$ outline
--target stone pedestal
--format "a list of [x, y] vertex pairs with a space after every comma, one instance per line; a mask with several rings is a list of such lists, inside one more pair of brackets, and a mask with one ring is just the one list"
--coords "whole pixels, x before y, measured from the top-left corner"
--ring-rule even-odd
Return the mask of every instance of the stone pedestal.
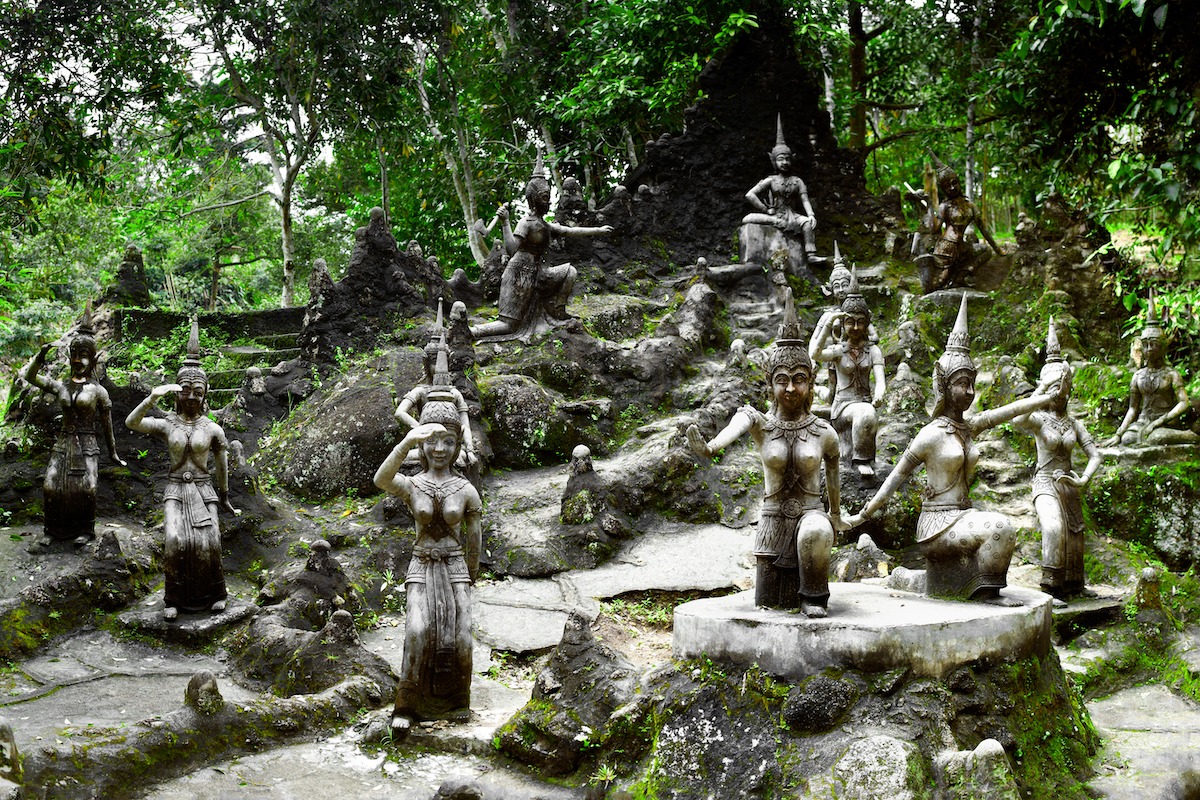
[[861, 583], [832, 583], [827, 619], [809, 619], [801, 614], [755, 608], [752, 590], [724, 597], [693, 601], [675, 608], [672, 652], [678, 658], [707, 657], [715, 661], [747, 667], [754, 664], [771, 674], [796, 680], [831, 667], [849, 668], [867, 672], [881, 672], [906, 667], [914, 676], [943, 677], [964, 664], [1044, 655], [1051, 648], [1051, 597], [1038, 591], [1009, 587], [1002, 591], [1005, 597], [1022, 602], [1019, 607], [1001, 607], [982, 603], [942, 600]]
[[168, 621], [163, 618], [164, 605], [162, 590], [144, 599], [141, 604], [118, 615], [120, 625], [131, 632], [181, 644], [194, 645], [207, 643], [224, 630], [252, 616], [259, 609], [255, 604], [229, 596], [225, 610], [217, 613], [193, 613], [181, 612], [175, 620]]

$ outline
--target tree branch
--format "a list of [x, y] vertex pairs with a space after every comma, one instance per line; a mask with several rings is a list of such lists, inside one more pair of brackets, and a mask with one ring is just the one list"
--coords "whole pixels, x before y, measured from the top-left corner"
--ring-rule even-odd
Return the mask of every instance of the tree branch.
[[[887, 146], [895, 142], [914, 136], [932, 133], [938, 133], [965, 130], [965, 123], [957, 125], [916, 128], [900, 132], [875, 141], [859, 149], [859, 153], [864, 156], [879, 148]], [[984, 124], [1001, 118], [997, 114], [989, 117], [977, 119], [975, 125]]]
[[264, 189], [245, 197], [235, 200], [193, 209], [180, 215], [180, 219], [186, 218], [194, 215], [206, 212], [239, 205], [269, 194], [269, 191]]

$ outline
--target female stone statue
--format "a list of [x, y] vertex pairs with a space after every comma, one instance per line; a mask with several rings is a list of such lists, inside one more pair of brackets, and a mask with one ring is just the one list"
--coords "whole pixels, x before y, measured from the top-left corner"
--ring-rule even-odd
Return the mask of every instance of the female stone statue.
[[[688, 445], [699, 455], [708, 458], [749, 432], [758, 448], [763, 466], [765, 495], [755, 541], [757, 567], [755, 604], [767, 608], [799, 609], [810, 617], [826, 617], [829, 596], [828, 569], [833, 537], [833, 523], [840, 515], [839, 453], [838, 440], [831, 426], [811, 413], [813, 366], [800, 332], [790, 288], [786, 294], [785, 318], [774, 346], [767, 351], [767, 365], [774, 401], [766, 415], [748, 404], [737, 411], [725, 429], [706, 443], [695, 424], [687, 428]], [[821, 497], [821, 467], [823, 463], [828, 497], [828, 513]]]
[[550, 185], [545, 176], [540, 152], [535, 169], [524, 190], [530, 212], [518, 224], [515, 231], [510, 227], [508, 207], [502, 207], [498, 213], [503, 226], [505, 249], [511, 257], [503, 270], [498, 304], [499, 320], [472, 329], [475, 338], [501, 338], [527, 335], [549, 327], [549, 320], [560, 320], [566, 318], [566, 306], [575, 282], [577, 271], [569, 264], [543, 266], [543, 257], [550, 244], [552, 234], [571, 237], [597, 236], [613, 232], [612, 226], [590, 227], [569, 227], [546, 221], [543, 216], [550, 210]]
[[[481, 499], [473, 485], [453, 469], [461, 444], [460, 416], [449, 393], [433, 392], [422, 407], [419, 426], [409, 431], [379, 467], [373, 479], [378, 488], [402, 498], [410, 507], [416, 524], [416, 540], [406, 577], [407, 611], [403, 654], [391, 725], [396, 735], [405, 736], [415, 720], [424, 719], [468, 720], [472, 671], [471, 598], [470, 587], [478, 577], [481, 541]], [[422, 471], [411, 478], [398, 472], [411, 448], [419, 447]]]
[[1115, 435], [1104, 442], [1105, 446], [1123, 445], [1130, 446], [1158, 444], [1184, 444], [1197, 442], [1198, 437], [1191, 431], [1170, 428], [1168, 424], [1183, 414], [1189, 406], [1189, 400], [1180, 373], [1165, 362], [1165, 342], [1156, 312], [1153, 295], [1150, 296], [1146, 322], [1140, 337], [1142, 365], [1134, 374], [1130, 386], [1129, 407]]
[[[221, 539], [218, 521], [218, 506], [237, 515], [228, 498], [227, 440], [223, 428], [206, 416], [207, 375], [200, 365], [198, 321], [193, 320], [186, 359], [177, 374], [177, 383], [157, 386], [126, 418], [127, 427], [164, 441], [168, 449], [169, 469], [164, 497], [164, 526], [165, 620], [174, 620], [180, 611], [217, 613], [225, 610], [227, 594], [221, 559]], [[175, 411], [162, 418], [145, 416], [160, 398], [175, 393]], [[210, 455], [214, 469], [209, 471]]]
[[834, 325], [827, 326], [817, 346], [816, 360], [833, 366], [836, 380], [831, 415], [834, 427], [841, 435], [843, 459], [849, 458], [862, 477], [874, 477], [875, 441], [878, 424], [876, 409], [882, 404], [886, 387], [882, 350], [869, 340], [871, 314], [864, 297], [859, 293], [856, 273], [852, 273], [850, 290], [834, 320], [843, 331], [844, 340], [825, 345]]
[[822, 263], [825, 259], [816, 255], [815, 233], [816, 223], [815, 215], [804, 181], [791, 173], [793, 153], [784, 140], [781, 117], [777, 117], [777, 144], [768, 154], [776, 173], [761, 180], [745, 194], [746, 200], [757, 210], [743, 217], [742, 223], [774, 226], [787, 237], [801, 240], [808, 264]]
[[[927, 293], [945, 287], [961, 285], [962, 273], [971, 260], [973, 251], [966, 239], [967, 230], [972, 224], [997, 254], [1003, 253], [985, 225], [980, 211], [963, 192], [957, 173], [931, 153], [937, 172], [938, 187], [942, 200], [931, 218], [931, 233], [937, 237], [933, 253], [923, 256], [919, 268], [923, 289]], [[932, 266], [927, 259], [932, 259]]]
[[978, 433], [1019, 416], [1052, 405], [1056, 395], [1032, 397], [968, 417], [966, 413], [973, 401], [976, 370], [968, 352], [967, 299], [964, 294], [955, 326], [948, 339], [946, 351], [935, 364], [935, 399], [934, 420], [921, 429], [899, 460], [892, 473], [860, 513], [846, 518], [845, 527], [854, 527], [883, 507], [889, 497], [921, 464], [926, 467], [927, 479], [916, 537], [927, 563], [927, 592], [931, 595], [974, 599], [1004, 605], [1017, 604], [1000, 596], [1015, 543], [1013, 522], [1001, 513], [975, 510], [968, 494], [978, 453], [972, 438]]
[[[1041, 585], [1043, 591], [1061, 600], [1084, 593], [1084, 523], [1081, 492], [1100, 465], [1102, 458], [1098, 448], [1082, 423], [1069, 415], [1067, 409], [1072, 379], [1072, 368], [1061, 356], [1053, 318], [1050, 318], [1047, 338], [1047, 362], [1043, 368], [1035, 395], [1054, 394], [1054, 400], [1048, 409], [1015, 417], [1012, 425], [1034, 436], [1037, 450], [1037, 465], [1032, 485], [1034, 502], [1042, 534], [1043, 559]], [[1081, 476], [1072, 471], [1072, 454], [1077, 445], [1088, 455], [1088, 463]]]
[[38, 374], [53, 343], [44, 345], [23, 371], [22, 376], [27, 382], [55, 396], [62, 409], [62, 426], [53, 446], [43, 484], [44, 514], [44, 536], [32, 549], [36, 552], [46, 548], [55, 540], [74, 540], [75, 546], [82, 546], [94, 538], [99, 449], [96, 427], [98, 421], [111, 460], [124, 467], [125, 463], [117, 454], [111, 415], [111, 403], [108, 393], [92, 376], [98, 358], [89, 303], [80, 326], [69, 345], [70, 377], [65, 383]]

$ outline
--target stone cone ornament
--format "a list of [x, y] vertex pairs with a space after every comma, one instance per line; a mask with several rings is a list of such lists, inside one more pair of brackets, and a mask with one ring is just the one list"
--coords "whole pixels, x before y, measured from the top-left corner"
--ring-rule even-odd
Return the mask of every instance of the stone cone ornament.
[[841, 305], [841, 309], [844, 313], [851, 314], [864, 314], [869, 316], [869, 308], [864, 297], [861, 293], [857, 276], [857, 266], [851, 268], [850, 273], [850, 286], [846, 297]]
[[791, 154], [791, 149], [787, 144], [784, 137], [781, 114], [777, 114], [777, 131], [775, 147], [771, 150], [769, 156], [773, 165], [776, 157], [783, 153]]
[[975, 370], [969, 351], [969, 337], [967, 317], [967, 294], [963, 292], [960, 307], [953, 329], [948, 336], [945, 353], [937, 360], [937, 365], [946, 377], [961, 369]]
[[1149, 296], [1145, 323], [1140, 338], [1145, 339], [1156, 339], [1163, 337], [1163, 332], [1157, 312], [1153, 289], [1151, 289]]
[[1055, 321], [1052, 315], [1049, 319], [1048, 326], [1046, 344], [1046, 364], [1055, 363], [1064, 361], [1061, 352], [1061, 348], [1057, 334]]
[[542, 152], [539, 148], [537, 155], [535, 166], [531, 178], [539, 178], [546, 179], [546, 173], [544, 163], [544, 157]]
[[931, 148], [928, 152], [936, 171], [937, 180], [940, 184], [946, 178], [952, 176], [957, 176], [956, 171], [941, 160]]
[[807, 351], [807, 341], [804, 340], [795, 307], [794, 297], [791, 287], [787, 287], [785, 293], [784, 318], [779, 328], [777, 339], [768, 351], [768, 360], [769, 374], [780, 368], [794, 369], [801, 366], [807, 366], [811, 371], [812, 363]]
[[77, 335], [94, 337], [95, 331], [92, 310], [92, 302], [90, 298], [85, 302], [85, 307], [79, 327], [77, 331]]
[[845, 258], [840, 252], [838, 241], [835, 239], [834, 246], [834, 252], [833, 259], [835, 267], [840, 266], [845, 267]]
[[201, 366], [200, 354], [198, 318], [193, 317], [187, 347], [187, 352], [182, 365], [177, 374], [177, 381], [181, 383], [187, 381], [202, 380], [207, 387], [207, 374]]

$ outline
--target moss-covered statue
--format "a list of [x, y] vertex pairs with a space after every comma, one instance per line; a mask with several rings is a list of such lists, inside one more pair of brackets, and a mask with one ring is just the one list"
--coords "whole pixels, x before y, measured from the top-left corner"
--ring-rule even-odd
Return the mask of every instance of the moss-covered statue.
[[[1042, 567], [1041, 590], [1061, 600], [1085, 593], [1084, 554], [1084, 522], [1081, 491], [1099, 467], [1103, 456], [1083, 424], [1068, 413], [1067, 405], [1070, 395], [1073, 370], [1062, 357], [1053, 318], [1049, 322], [1046, 347], [1047, 359], [1034, 395], [1054, 394], [1055, 399], [1049, 408], [1017, 417], [1012, 421], [1015, 427], [1034, 436], [1037, 455], [1036, 469], [1032, 482], [1033, 499], [1042, 535]], [[1089, 457], [1087, 464], [1081, 475], [1072, 470], [1072, 454], [1077, 446]]]
[[502, 274], [498, 306], [499, 320], [471, 329], [476, 339], [501, 340], [507, 338], [527, 337], [550, 328], [555, 322], [566, 318], [566, 307], [577, 276], [576, 268], [568, 263], [549, 267], [543, 263], [543, 257], [550, 245], [552, 234], [567, 237], [585, 237], [602, 235], [613, 232], [612, 226], [590, 227], [578, 226], [572, 227], [546, 221], [543, 216], [549, 211], [551, 188], [545, 174], [542, 157], [539, 153], [535, 169], [524, 190], [529, 212], [518, 224], [515, 230], [510, 227], [508, 207], [502, 207], [497, 214], [502, 223], [505, 248], [510, 257]]
[[1170, 427], [1170, 423], [1181, 417], [1190, 405], [1181, 374], [1165, 362], [1166, 342], [1157, 315], [1153, 294], [1150, 295], [1145, 324], [1140, 336], [1141, 364], [1134, 374], [1130, 386], [1128, 409], [1115, 435], [1104, 442], [1104, 446], [1140, 446], [1166, 444], [1192, 444], [1200, 440], [1194, 432]]
[[966, 414], [973, 402], [977, 371], [970, 357], [967, 324], [967, 298], [964, 294], [954, 328], [949, 336], [945, 353], [935, 363], [935, 418], [918, 432], [889, 476], [862, 511], [845, 519], [845, 527], [854, 527], [882, 508], [890, 496], [923, 464], [928, 478], [916, 533], [920, 549], [927, 562], [926, 584], [929, 595], [986, 601], [1002, 605], [1017, 605], [1001, 595], [1015, 543], [1015, 526], [1004, 514], [973, 509], [969, 491], [978, 455], [973, 436], [1020, 415], [1046, 408], [1055, 402], [1056, 394], [1028, 398], [970, 416]]
[[959, 177], [956, 172], [931, 153], [937, 172], [937, 183], [941, 201], [931, 214], [929, 228], [936, 239], [933, 252], [918, 258], [918, 268], [923, 290], [927, 293], [943, 288], [962, 286], [975, 255], [973, 248], [967, 239], [967, 231], [972, 225], [998, 255], [1003, 253], [984, 223], [983, 217], [977, 206], [964, 194]]
[[[169, 465], [164, 500], [164, 526], [165, 620], [176, 619], [180, 611], [194, 613], [208, 611], [218, 613], [225, 610], [227, 595], [221, 557], [222, 549], [218, 515], [219, 508], [237, 514], [228, 497], [228, 441], [221, 426], [206, 416], [207, 374], [200, 365], [198, 321], [193, 320], [186, 357], [177, 374], [177, 383], [157, 386], [126, 418], [126, 426], [165, 442], [168, 452]], [[163, 418], [146, 416], [160, 398], [175, 393], [175, 409]]]
[[832, 365], [835, 375], [835, 385], [831, 410], [831, 420], [841, 439], [841, 459], [849, 459], [862, 477], [874, 477], [875, 443], [878, 426], [877, 408], [882, 405], [886, 387], [882, 350], [868, 339], [872, 316], [865, 299], [859, 291], [856, 272], [852, 272], [851, 285], [835, 321], [843, 331], [843, 341], [829, 342], [833, 324], [828, 325], [817, 345], [816, 361]]
[[[420, 410], [419, 426], [407, 432], [377, 470], [373, 480], [379, 488], [406, 501], [412, 512], [416, 527], [416, 539], [406, 577], [407, 609], [403, 655], [391, 724], [395, 735], [405, 737], [415, 721], [423, 719], [446, 719], [462, 721], [469, 719], [472, 649], [471, 586], [478, 577], [481, 542], [481, 498], [473, 485], [453, 468], [462, 444], [461, 417], [454, 398], [447, 390], [435, 386]], [[422, 472], [411, 477], [398, 472], [408, 452], [416, 446], [419, 450]]]
[[111, 415], [111, 401], [107, 392], [92, 376], [98, 358], [89, 302], [77, 332], [69, 344], [70, 377], [64, 382], [38, 374], [53, 343], [45, 344], [25, 368], [21, 376], [29, 383], [54, 396], [62, 409], [61, 426], [52, 449], [43, 484], [44, 536], [31, 550], [38, 553], [56, 540], [73, 540], [75, 545], [81, 546], [94, 539], [99, 453], [98, 433], [103, 435], [110, 460], [124, 467], [125, 463], [117, 454]]
[[[700, 456], [709, 458], [749, 432], [758, 448], [764, 472], [764, 500], [753, 549], [757, 564], [755, 604], [763, 608], [799, 609], [809, 617], [825, 617], [829, 599], [828, 570], [834, 534], [833, 522], [840, 515], [839, 443], [832, 426], [811, 413], [813, 367], [797, 319], [790, 288], [786, 293], [785, 318], [774, 346], [768, 350], [766, 364], [774, 400], [766, 414], [747, 404], [737, 411], [727, 426], [706, 444], [695, 424], [687, 428], [688, 445]], [[824, 465], [828, 507], [823, 501], [821, 491], [821, 467]]]
[[[792, 172], [793, 152], [785, 142], [781, 117], [777, 117], [776, 145], [768, 154], [776, 173], [760, 181], [745, 194], [746, 200], [755, 210], [743, 218], [739, 238], [742, 262], [769, 264], [778, 268], [774, 254], [781, 250], [788, 254], [787, 271], [804, 275], [808, 265], [823, 263], [825, 259], [817, 255], [815, 242], [816, 218], [804, 181]], [[778, 284], [784, 282], [783, 271], [773, 268], [772, 279]]]

